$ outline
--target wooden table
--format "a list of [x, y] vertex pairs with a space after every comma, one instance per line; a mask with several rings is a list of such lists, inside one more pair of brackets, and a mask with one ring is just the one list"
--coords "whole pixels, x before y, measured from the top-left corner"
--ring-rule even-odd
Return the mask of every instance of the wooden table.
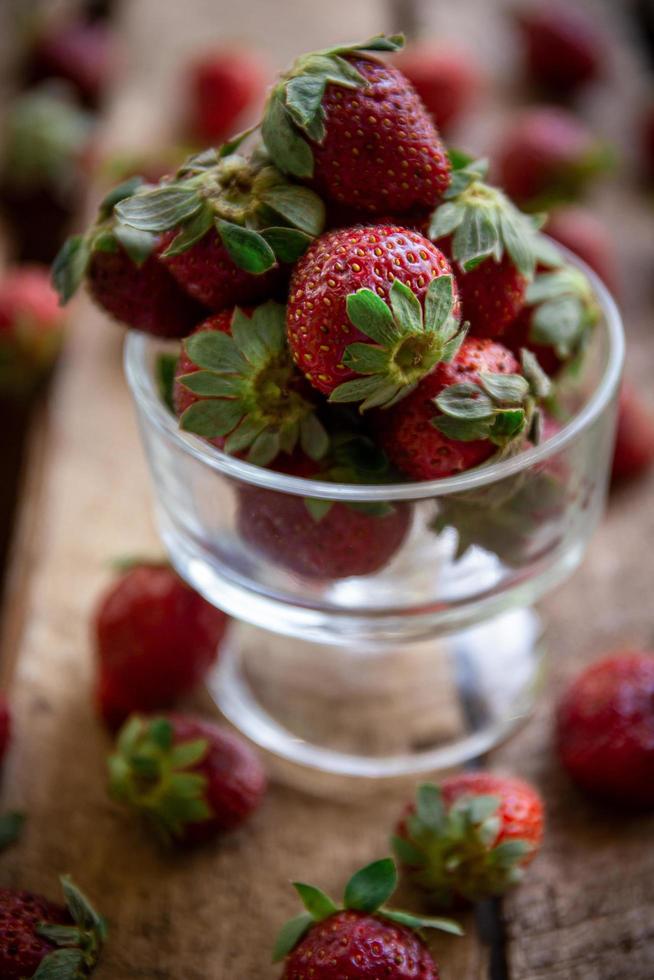
[[[108, 562], [116, 554], [159, 550], [150, 517], [150, 490], [120, 363], [120, 334], [83, 300], [76, 306], [72, 334], [47, 423], [35, 433], [5, 614], [1, 653], [5, 682], [10, 679], [16, 721], [14, 747], [4, 777], [4, 806], [19, 805], [30, 815], [22, 841], [0, 857], [0, 882], [57, 895], [56, 874], [69, 870], [103, 908], [112, 932], [97, 980], [217, 980], [275, 977], [268, 955], [276, 929], [297, 907], [288, 880], [300, 876], [337, 893], [353, 868], [385, 852], [385, 837], [403, 799], [398, 791], [348, 804], [315, 799], [276, 785], [249, 827], [200, 852], [180, 857], [161, 855], [134, 821], [106, 799], [104, 757], [109, 745], [91, 707], [92, 655], [88, 632], [89, 611], [110, 574]], [[548, 800], [546, 845], [522, 886], [503, 904], [506, 924], [505, 965], [495, 963], [495, 976], [522, 980], [651, 980], [654, 975], [654, 819], [621, 819], [589, 805], [570, 788], [550, 755], [551, 705], [565, 680], [604, 649], [625, 643], [650, 643], [654, 524], [650, 479], [616, 497], [579, 573], [543, 605], [552, 627], [549, 687], [534, 720], [512, 743], [494, 753], [489, 764], [533, 778]], [[146, 142], [169, 116], [170, 75], [161, 66], [180, 59], [203, 34], [192, 12], [216, 10], [210, 0], [188, 0], [176, 10], [155, 0], [135, 0], [123, 9], [128, 53], [124, 82], [116, 95], [105, 139], [112, 145]], [[608, 184], [598, 194], [598, 204], [614, 225], [620, 246], [632, 375], [646, 383], [654, 367], [652, 217], [635, 194]], [[379, 28], [375, 2], [330, 0], [328, 13], [320, 3], [294, 3], [261, 4], [259, 37], [275, 40], [274, 60], [344, 35], [339, 26], [347, 15], [348, 35], [362, 36]], [[465, 940], [433, 939], [444, 980], [479, 980], [489, 976], [489, 951], [470, 916]], [[619, 134], [621, 122], [616, 93], [607, 107], [598, 101], [592, 110]], [[221, 21], [225, 36], [251, 26], [243, 16], [244, 0]], [[490, 7], [479, 0], [465, 12], [480, 39], [485, 19], [470, 14]], [[621, 74], [620, 87], [640, 84], [633, 71]]]

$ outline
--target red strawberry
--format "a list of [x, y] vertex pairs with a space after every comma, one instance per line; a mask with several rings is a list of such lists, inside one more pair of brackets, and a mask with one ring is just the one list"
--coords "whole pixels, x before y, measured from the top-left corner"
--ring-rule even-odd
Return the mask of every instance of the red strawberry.
[[409, 80], [433, 117], [438, 128], [443, 131], [455, 126], [470, 107], [482, 86], [479, 70], [472, 56], [464, 50], [440, 42], [423, 41], [414, 43], [398, 55], [395, 64]]
[[176, 372], [176, 382], [173, 395], [182, 428], [202, 436], [228, 453], [245, 454], [248, 461], [263, 465], [269, 464], [282, 452], [290, 455], [298, 444], [311, 459], [320, 459], [327, 451], [329, 440], [327, 433], [317, 417], [314, 393], [293, 363], [286, 343], [285, 307], [270, 301], [246, 313], [238, 308], [217, 315], [206, 321], [186, 342]]
[[563, 205], [550, 212], [545, 228], [546, 233], [583, 260], [604, 282], [613, 293], [618, 293], [618, 267], [615, 240], [608, 226], [593, 211], [577, 205]]
[[558, 752], [562, 763], [577, 785], [591, 794], [614, 801], [621, 807], [654, 807], [654, 654], [642, 651], [622, 651], [603, 658], [584, 670], [571, 685], [559, 704], [556, 726]]
[[[308, 579], [329, 580], [374, 574], [387, 565], [403, 543], [411, 523], [411, 509], [404, 503], [372, 505], [368, 508], [325, 500], [311, 499], [243, 484], [239, 492], [238, 531], [255, 552], [277, 565]], [[284, 472], [305, 478], [330, 478], [330, 472], [302, 458], [292, 460], [283, 468]], [[339, 463], [334, 475], [344, 482], [365, 482], [365, 477], [351, 473], [349, 463]], [[358, 455], [358, 447], [353, 447], [354, 456]]]
[[596, 25], [596, 20], [578, 6], [550, 1], [546, 6], [538, 5], [518, 10], [515, 15], [515, 21], [522, 36], [524, 48], [525, 69], [529, 80], [544, 90], [556, 96], [570, 96], [602, 74], [606, 59], [606, 40]]
[[397, 51], [402, 38], [378, 36], [363, 44], [330, 49], [301, 56], [269, 94], [261, 133], [272, 159], [281, 170], [301, 179], [311, 180], [318, 191], [331, 200], [376, 214], [402, 214], [416, 207], [433, 208], [449, 184], [450, 166], [435, 126], [410, 82], [395, 68], [367, 56], [368, 52]]
[[324, 223], [324, 204], [313, 191], [288, 181], [272, 163], [261, 146], [247, 158], [235, 153], [240, 141], [236, 139], [218, 151], [208, 150], [187, 160], [172, 179], [156, 187], [136, 188], [135, 192], [121, 197], [115, 207], [116, 218], [135, 234], [164, 235], [157, 252], [158, 258], [192, 297], [218, 312], [231, 306], [253, 304], [278, 292], [285, 284], [287, 273], [283, 266], [293, 264], [322, 230]]
[[4, 759], [9, 747], [11, 736], [11, 713], [8, 701], [4, 695], [0, 692], [0, 764]]
[[29, 393], [52, 369], [61, 348], [64, 331], [64, 316], [58, 305], [57, 295], [51, 285], [48, 270], [37, 266], [23, 266], [8, 270], [0, 280], [0, 394]]
[[39, 36], [29, 58], [27, 69], [31, 83], [46, 79], [63, 79], [72, 86], [82, 101], [94, 108], [102, 100], [112, 76], [115, 62], [115, 40], [113, 32], [108, 25], [100, 22], [87, 22], [83, 20], [71, 20], [48, 26]]
[[233, 132], [245, 114], [262, 101], [265, 92], [266, 80], [260, 58], [253, 52], [243, 49], [221, 49], [207, 53], [193, 63], [189, 70], [190, 124], [188, 128], [194, 137], [202, 143], [219, 143]]
[[379, 980], [382, 976], [399, 980], [439, 980], [438, 969], [418, 931], [433, 928], [460, 935], [462, 930], [450, 919], [435, 919], [393, 910], [385, 904], [397, 885], [397, 874], [392, 859], [385, 859], [374, 863], [357, 872], [346, 886], [343, 907], [339, 907], [324, 893], [313, 886], [297, 882], [294, 885], [307, 911], [289, 922], [279, 934], [273, 955], [274, 961], [285, 960], [282, 980], [304, 980], [310, 976], [314, 980]]
[[[519, 365], [511, 352], [500, 344], [490, 340], [470, 339], [464, 341], [451, 363], [442, 363], [418, 385], [415, 390], [391, 409], [379, 412], [376, 420], [382, 445], [391, 462], [413, 480], [427, 480], [450, 476], [480, 464], [498, 450], [494, 439], [514, 438], [525, 430], [527, 418], [522, 403], [529, 390], [524, 378], [516, 382]], [[517, 384], [516, 392], [506, 392], [507, 401], [495, 401], [492, 394], [479, 388], [489, 377], [502, 383], [502, 376], [508, 379], [510, 386]], [[510, 422], [508, 433], [492, 432], [497, 418]], [[479, 421], [470, 418], [468, 406], [470, 400], [479, 403]], [[461, 415], [457, 400], [462, 395], [466, 404]], [[472, 387], [459, 394], [462, 383]], [[446, 402], [451, 399], [455, 402], [451, 408]]]
[[[338, 401], [363, 401], [365, 407], [392, 401], [401, 391], [414, 384], [448, 353], [458, 334], [458, 304], [449, 264], [439, 249], [416, 231], [393, 225], [373, 225], [331, 231], [317, 240], [297, 265], [292, 276], [287, 314], [288, 340], [295, 361], [314, 387]], [[442, 293], [442, 304], [431, 300]]]
[[616, 438], [612, 469], [612, 479], [616, 482], [632, 479], [644, 473], [654, 465], [654, 413], [648, 405], [644, 403], [637, 389], [626, 382], [622, 388], [619, 405]]
[[53, 282], [63, 304], [69, 301], [84, 278], [95, 301], [115, 319], [129, 326], [163, 337], [177, 337], [187, 335], [206, 315], [206, 310], [184, 292], [154, 255], [159, 239], [154, 235], [127, 228], [115, 219], [114, 210], [116, 203], [141, 183], [138, 179], [128, 181], [110, 193], [101, 204], [97, 220], [85, 235], [76, 235], [67, 240], [55, 260], [52, 270]]
[[564, 364], [569, 363], [582, 352], [590, 334], [600, 315], [600, 310], [588, 279], [580, 270], [573, 266], [562, 264], [556, 268], [539, 267], [539, 273], [527, 289], [525, 307], [504, 338], [506, 345], [518, 354], [525, 347], [534, 353], [541, 368], [549, 375], [556, 375]]
[[596, 176], [606, 170], [610, 164], [609, 152], [581, 120], [560, 108], [545, 106], [522, 111], [505, 134], [497, 152], [499, 179], [506, 192], [519, 203], [536, 210], [552, 203], [577, 197]]
[[[458, 272], [456, 277], [459, 291], [463, 319], [470, 323], [470, 332], [473, 336], [488, 338], [500, 338], [515, 320], [524, 305], [527, 281], [506, 254], [500, 262], [487, 258], [466, 272]], [[445, 254], [451, 257], [451, 240], [444, 239], [437, 242]]]
[[109, 758], [110, 792], [113, 798], [141, 813], [164, 842], [185, 845], [204, 843], [220, 833], [230, 831], [241, 825], [260, 805], [266, 790], [266, 777], [260, 762], [247, 744], [233, 732], [210, 723], [177, 715], [170, 715], [148, 718], [133, 714], [118, 734], [115, 753]]
[[95, 611], [93, 624], [98, 668], [97, 696], [100, 712], [110, 727], [118, 727], [132, 711], [151, 711], [170, 706], [200, 683], [215, 660], [227, 625], [227, 617], [187, 585], [168, 564], [138, 563], [122, 573], [100, 600]]
[[475, 902], [502, 894], [521, 879], [524, 867], [532, 860], [540, 847], [543, 831], [543, 807], [541, 799], [533, 787], [517, 778], [491, 775], [483, 772], [469, 772], [447, 778], [439, 786], [428, 784], [419, 787], [416, 803], [409, 806], [398, 826], [393, 842], [398, 859], [403, 863], [411, 880], [427, 893], [431, 903], [437, 907], [446, 907], [461, 901]]
[[29, 977], [57, 978], [69, 980], [88, 975], [96, 965], [106, 937], [106, 924], [68, 876], [60, 878], [68, 907], [56, 905], [39, 895], [7, 888], [0, 888], [0, 976], [5, 980], [24, 980]]

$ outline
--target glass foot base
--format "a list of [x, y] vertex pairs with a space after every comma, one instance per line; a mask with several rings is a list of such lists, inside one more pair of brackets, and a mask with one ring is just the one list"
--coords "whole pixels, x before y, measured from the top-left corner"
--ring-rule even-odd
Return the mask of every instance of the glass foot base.
[[308, 642], [235, 622], [221, 653], [220, 661], [209, 680], [209, 691], [224, 716], [250, 740], [270, 755], [273, 778], [316, 791], [333, 788], [326, 776], [350, 782], [355, 776], [361, 784], [450, 769], [482, 755], [507, 737], [529, 715], [535, 699], [544, 649], [541, 621], [531, 609], [517, 609], [461, 631], [402, 646], [394, 644], [352, 648]]

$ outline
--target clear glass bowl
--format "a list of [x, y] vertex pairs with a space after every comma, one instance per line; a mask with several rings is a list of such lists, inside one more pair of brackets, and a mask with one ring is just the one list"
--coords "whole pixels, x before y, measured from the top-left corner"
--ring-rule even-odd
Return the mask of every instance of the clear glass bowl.
[[[285, 475], [233, 458], [183, 431], [160, 399], [155, 374], [157, 354], [171, 346], [134, 331], [127, 336], [125, 362], [153, 481], [159, 530], [174, 565], [191, 586], [237, 619], [209, 687], [224, 715], [256, 743], [302, 771], [379, 778], [460, 765], [498, 742], [530, 711], [543, 649], [541, 624], [531, 605], [576, 568], [603, 510], [613, 443], [616, 405], [623, 360], [623, 336], [619, 314], [611, 297], [594, 275], [582, 266], [592, 282], [604, 316], [595, 330], [580, 374], [562, 388], [558, 407], [567, 421], [538, 447], [444, 480], [376, 486], [335, 484]], [[306, 499], [332, 505], [321, 521], [310, 513]], [[370, 506], [382, 504], [384, 513], [370, 514]]]

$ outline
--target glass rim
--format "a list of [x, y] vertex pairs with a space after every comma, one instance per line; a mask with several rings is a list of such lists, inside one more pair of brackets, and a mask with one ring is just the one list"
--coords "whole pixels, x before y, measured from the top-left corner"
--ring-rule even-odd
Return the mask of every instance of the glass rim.
[[259, 466], [225, 453], [196, 436], [181, 431], [175, 417], [162, 402], [152, 374], [146, 365], [147, 345], [153, 341], [149, 335], [135, 330], [128, 331], [124, 348], [124, 364], [126, 377], [135, 401], [146, 408], [148, 418], [173, 442], [186, 453], [210, 468], [243, 483], [303, 497], [358, 502], [414, 501], [464, 492], [486, 486], [542, 463], [565, 448], [600, 416], [618, 387], [624, 363], [625, 345], [622, 318], [613, 298], [602, 281], [578, 256], [556, 243], [557, 247], [568, 260], [588, 276], [602, 311], [609, 342], [608, 363], [599, 382], [583, 407], [556, 434], [539, 445], [523, 451], [512, 457], [481, 465], [453, 476], [428, 481], [381, 484], [346, 484], [292, 476]]

